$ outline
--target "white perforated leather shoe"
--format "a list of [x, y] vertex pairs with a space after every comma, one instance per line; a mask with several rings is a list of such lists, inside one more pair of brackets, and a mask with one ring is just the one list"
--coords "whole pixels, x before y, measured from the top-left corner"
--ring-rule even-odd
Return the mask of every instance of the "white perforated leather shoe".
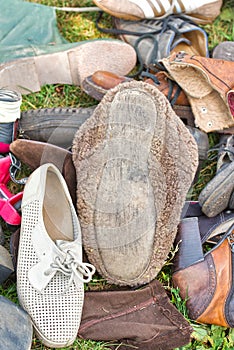
[[92, 264], [82, 263], [82, 243], [80, 226], [66, 183], [57, 167], [49, 162], [36, 169], [30, 176], [26, 184], [22, 201], [22, 218], [17, 268], [17, 290], [20, 303], [31, 317], [36, 334], [41, 341], [47, 346], [58, 348], [71, 345], [76, 338], [80, 323], [84, 297], [84, 282], [89, 282], [95, 270]]

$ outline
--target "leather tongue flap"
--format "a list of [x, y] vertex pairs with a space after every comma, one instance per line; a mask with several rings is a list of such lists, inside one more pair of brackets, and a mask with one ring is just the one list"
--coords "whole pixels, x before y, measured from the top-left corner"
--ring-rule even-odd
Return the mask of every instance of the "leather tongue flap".
[[170, 74], [173, 80], [175, 80], [189, 97], [202, 98], [208, 95], [213, 90], [212, 85], [208, 83], [208, 79], [205, 74], [199, 69], [185, 63], [177, 62], [175, 61], [169, 62], [169, 59], [166, 58], [162, 60], [164, 65]]
[[38, 263], [34, 264], [29, 270], [28, 274], [29, 280], [31, 284], [41, 294], [55, 274], [57, 270], [51, 268], [55, 261], [57, 256], [62, 261], [65, 255], [50, 238], [47, 233], [43, 225], [38, 224], [34, 229], [32, 236], [32, 244], [38, 258]]

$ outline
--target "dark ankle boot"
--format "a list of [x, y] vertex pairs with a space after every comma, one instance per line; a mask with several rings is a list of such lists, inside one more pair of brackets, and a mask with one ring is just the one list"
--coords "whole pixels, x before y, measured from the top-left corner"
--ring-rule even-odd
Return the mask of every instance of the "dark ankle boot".
[[73, 139], [76, 132], [80, 127], [92, 114], [96, 106], [81, 108], [48, 108], [24, 111], [21, 114], [18, 124], [18, 137], [20, 138], [33, 140], [43, 142], [45, 142], [67, 149], [71, 148]]

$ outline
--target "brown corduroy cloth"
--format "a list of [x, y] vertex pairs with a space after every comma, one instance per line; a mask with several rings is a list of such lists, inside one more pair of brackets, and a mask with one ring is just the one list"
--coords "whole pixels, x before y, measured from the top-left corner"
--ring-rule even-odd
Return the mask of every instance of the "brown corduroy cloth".
[[136, 290], [127, 290], [91, 292], [86, 292], [85, 297], [81, 324], [78, 332], [78, 336], [85, 339], [90, 339], [98, 341], [106, 341], [111, 342], [109, 348], [125, 350], [131, 349], [146, 350], [167, 350], [182, 346], [189, 343], [191, 334], [193, 329], [178, 310], [173, 306], [159, 281], [155, 280], [143, 288]]

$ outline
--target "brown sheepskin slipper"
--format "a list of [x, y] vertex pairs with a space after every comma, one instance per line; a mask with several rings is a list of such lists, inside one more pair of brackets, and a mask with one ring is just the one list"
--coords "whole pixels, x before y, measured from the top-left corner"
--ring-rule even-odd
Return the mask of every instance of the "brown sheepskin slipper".
[[155, 87], [141, 81], [134, 81], [121, 84], [107, 93], [97, 107], [92, 115], [80, 128], [74, 136], [72, 154], [77, 176], [77, 206], [83, 237], [83, 244], [89, 260], [106, 280], [113, 284], [135, 286], [147, 283], [156, 277], [164, 264], [174, 240], [181, 213], [187, 193], [193, 180], [198, 164], [198, 152], [196, 142], [181, 120], [176, 115], [164, 95]]

